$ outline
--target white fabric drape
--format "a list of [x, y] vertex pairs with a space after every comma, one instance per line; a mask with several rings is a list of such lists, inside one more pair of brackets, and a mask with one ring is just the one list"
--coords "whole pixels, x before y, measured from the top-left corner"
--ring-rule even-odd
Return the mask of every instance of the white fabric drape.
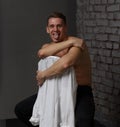
[[[77, 85], [74, 70], [71, 66], [71, 68], [67, 69], [63, 74], [58, 76], [54, 76], [53, 78], [47, 79], [41, 87], [39, 87], [37, 98], [33, 108], [33, 111], [30, 121], [34, 126], [39, 125], [39, 127], [75, 127], [74, 118], [74, 109], [75, 105], [76, 91]], [[59, 59], [59, 57], [54, 56], [50, 56], [40, 60], [38, 64], [38, 70], [44, 70], [51, 66], [55, 61]]]

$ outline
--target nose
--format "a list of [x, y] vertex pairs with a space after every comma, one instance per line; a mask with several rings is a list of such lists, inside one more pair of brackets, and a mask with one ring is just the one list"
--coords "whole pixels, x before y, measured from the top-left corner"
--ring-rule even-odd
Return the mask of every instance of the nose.
[[56, 25], [54, 28], [54, 31], [58, 31], [58, 27]]

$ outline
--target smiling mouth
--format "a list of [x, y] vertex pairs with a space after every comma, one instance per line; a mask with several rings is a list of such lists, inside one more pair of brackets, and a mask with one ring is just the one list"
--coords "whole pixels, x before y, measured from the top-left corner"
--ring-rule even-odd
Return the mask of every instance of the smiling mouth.
[[58, 38], [59, 40], [59, 34], [58, 33], [54, 33], [53, 36], [53, 38], [57, 40]]

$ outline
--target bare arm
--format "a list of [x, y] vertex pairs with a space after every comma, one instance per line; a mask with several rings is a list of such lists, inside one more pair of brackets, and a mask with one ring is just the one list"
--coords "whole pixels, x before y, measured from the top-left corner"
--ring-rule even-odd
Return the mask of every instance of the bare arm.
[[62, 41], [64, 42], [52, 43], [44, 47], [43, 45], [43, 49], [42, 47], [38, 52], [38, 56], [41, 58], [54, 55], [62, 50], [63, 50], [72, 46], [72, 43], [69, 41]]
[[62, 73], [68, 68], [71, 66], [75, 65], [79, 59], [80, 56], [82, 52], [80, 48], [76, 47], [71, 47], [71, 48], [67, 54], [62, 57], [57, 61], [50, 67], [47, 69], [43, 71], [38, 71], [36, 78], [37, 78], [38, 82], [39, 85], [43, 85], [42, 84], [46, 78], [49, 78], [53, 76], [58, 75]]
[[59, 52], [67, 48], [69, 48], [73, 46], [81, 48], [84, 48], [82, 47], [83, 45], [83, 40], [75, 37], [69, 37], [68, 40], [61, 42], [55, 43], [47, 44], [41, 48], [38, 52], [38, 56], [42, 58], [45, 57], [49, 56], [54, 55]]

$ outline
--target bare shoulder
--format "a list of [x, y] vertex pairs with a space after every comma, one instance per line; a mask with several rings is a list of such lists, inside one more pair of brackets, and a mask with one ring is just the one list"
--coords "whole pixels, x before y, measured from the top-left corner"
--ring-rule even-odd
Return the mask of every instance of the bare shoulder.
[[86, 45], [84, 40], [78, 37], [71, 36], [67, 39], [71, 41], [72, 41], [73, 45], [73, 47], [77, 47], [83, 50], [85, 49]]
[[56, 43], [50, 42], [48, 43], [46, 43], [42, 45], [41, 49], [48, 47], [55, 44]]
[[47, 43], [45, 44], [43, 44], [41, 48], [41, 49], [45, 48], [51, 44]]
[[73, 36], [69, 36], [68, 39], [71, 40], [75, 40], [81, 42], [79, 43], [83, 43], [85, 41], [81, 38]]

